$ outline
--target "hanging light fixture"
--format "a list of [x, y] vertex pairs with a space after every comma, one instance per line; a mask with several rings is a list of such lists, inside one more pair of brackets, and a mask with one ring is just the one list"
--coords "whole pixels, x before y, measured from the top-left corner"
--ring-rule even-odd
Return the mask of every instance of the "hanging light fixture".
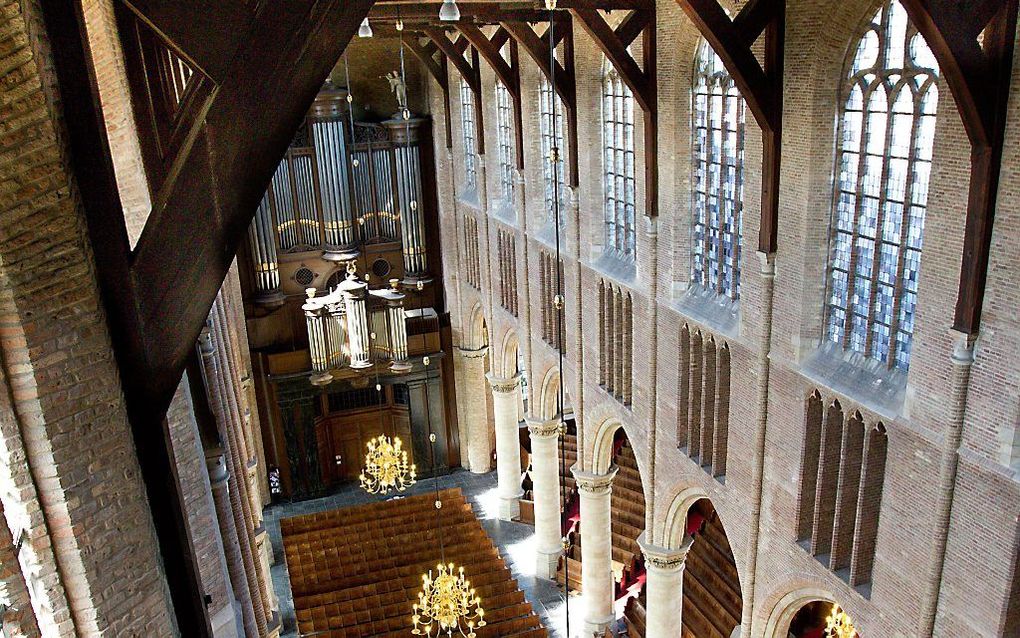
[[369, 38], [373, 37], [373, 33], [368, 17], [365, 17], [362, 22], [359, 28], [358, 33], [359, 37], [364, 38]]
[[461, 16], [460, 10], [456, 3], [456, 0], [443, 0], [443, 3], [440, 9], [439, 14], [440, 19], [444, 21], [455, 21], [460, 20]]
[[416, 466], [408, 461], [408, 452], [402, 448], [402, 442], [398, 437], [390, 438], [383, 434], [368, 442], [364, 468], [359, 477], [362, 489], [371, 494], [386, 494], [393, 490], [401, 492], [416, 483]]
[[419, 600], [414, 606], [412, 634], [424, 636], [457, 635], [467, 638], [475, 638], [476, 634], [474, 630], [485, 626], [484, 613], [480, 599], [465, 577], [463, 567], [455, 568], [454, 563], [440, 564], [436, 568], [435, 577], [432, 570], [422, 576], [424, 586], [418, 596]]
[[[412, 611], [412, 635], [438, 637], [444, 634], [448, 637], [476, 638], [475, 630], [486, 626], [485, 613], [479, 597], [464, 573], [464, 568], [446, 561], [441, 516], [440, 480], [435, 464], [435, 445], [437, 438], [432, 428], [428, 383], [425, 382], [425, 406], [432, 473], [434, 478], [436, 519], [435, 530], [440, 549], [441, 560], [434, 569], [422, 575], [422, 587]], [[419, 314], [423, 304], [422, 299], [423, 284], [420, 280], [416, 285]], [[428, 354], [422, 356], [422, 364], [427, 369], [430, 364]], [[426, 339], [422, 331], [422, 350], [426, 352]]]
[[831, 613], [826, 619], [826, 638], [857, 638], [857, 633], [851, 618], [846, 612], [842, 610], [838, 604], [834, 604]]

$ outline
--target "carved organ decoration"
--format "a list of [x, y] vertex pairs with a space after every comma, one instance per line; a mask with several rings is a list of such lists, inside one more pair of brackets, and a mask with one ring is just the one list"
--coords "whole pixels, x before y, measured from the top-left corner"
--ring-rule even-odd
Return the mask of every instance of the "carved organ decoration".
[[390, 372], [403, 373], [410, 371], [404, 301], [405, 296], [399, 289], [400, 280], [392, 279], [390, 288], [369, 290], [367, 283], [358, 279], [354, 262], [350, 262], [345, 279], [323, 296], [316, 296], [316, 288], [307, 288], [307, 299], [302, 307], [305, 314], [312, 367], [311, 384], [316, 385], [327, 385], [334, 380], [333, 372], [348, 369], [358, 372], [370, 369], [380, 361], [388, 361]]
[[423, 211], [421, 130], [426, 121], [405, 111], [396, 118], [379, 123], [354, 122], [345, 103], [350, 103], [347, 91], [327, 83], [315, 101], [307, 119], [276, 170], [249, 229], [249, 247], [254, 273], [254, 301], [270, 309], [282, 305], [285, 297], [280, 280], [289, 281], [286, 271], [281, 277], [281, 264], [307, 258], [312, 251], [327, 262], [348, 262], [365, 252], [377, 253], [390, 244], [401, 251], [405, 283], [429, 280]]

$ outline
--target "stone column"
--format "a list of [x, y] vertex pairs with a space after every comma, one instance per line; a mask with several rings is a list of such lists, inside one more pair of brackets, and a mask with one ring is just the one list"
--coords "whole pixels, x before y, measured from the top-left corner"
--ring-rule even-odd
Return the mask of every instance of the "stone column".
[[481, 391], [486, 376], [485, 365], [485, 358], [488, 352], [488, 346], [473, 350], [457, 347], [460, 376], [458, 387], [458, 402], [462, 408], [462, 419], [460, 425], [462, 436], [462, 449], [466, 451], [469, 470], [474, 473], [488, 473], [491, 468], [491, 455], [492, 445], [486, 401]]
[[580, 521], [582, 560], [582, 588], [586, 611], [584, 622], [585, 635], [602, 634], [614, 619], [614, 579], [612, 569], [611, 503], [612, 482], [619, 469], [614, 465], [604, 474], [597, 474], [581, 470], [576, 464], [572, 469], [580, 495]]
[[243, 635], [250, 636], [259, 635], [249, 583], [246, 573], [239, 539], [235, 525], [235, 519], [229, 494], [229, 482], [230, 476], [224, 456], [219, 450], [206, 450], [206, 462], [209, 475], [211, 490], [216, 511], [228, 569], [228, 573], [235, 599], [240, 608], [243, 625]]
[[520, 497], [524, 494], [521, 485], [521, 463], [518, 421], [518, 395], [520, 391], [520, 375], [515, 375], [509, 379], [502, 379], [489, 373], [487, 377], [492, 387], [494, 406], [498, 484], [498, 490], [500, 501], [499, 517], [503, 520], [510, 520], [518, 517], [520, 512]]
[[557, 446], [560, 430], [560, 421], [556, 419], [547, 421], [528, 421], [532, 453], [531, 466], [531, 475], [533, 486], [536, 550], [536, 575], [542, 578], [554, 579], [558, 563], [562, 552], [561, 535], [560, 478], [558, 470], [559, 458]]
[[646, 638], [672, 638], [680, 634], [682, 611], [682, 586], [685, 561], [694, 539], [688, 537], [679, 549], [670, 549], [649, 544], [644, 533], [638, 539], [638, 543], [642, 550], [645, 560], [647, 578], [645, 588], [647, 601], [646, 612]]

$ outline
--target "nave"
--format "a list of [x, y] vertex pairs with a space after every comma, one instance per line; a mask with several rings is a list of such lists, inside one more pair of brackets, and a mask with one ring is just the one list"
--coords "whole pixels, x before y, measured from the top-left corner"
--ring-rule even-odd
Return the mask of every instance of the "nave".
[[[499, 520], [495, 473], [483, 474], [456, 471], [440, 479], [445, 526], [449, 527], [455, 518], [470, 527], [470, 520], [461, 513], [453, 515], [460, 492], [478, 519], [478, 523], [502, 557], [516, 585], [502, 595], [505, 600], [515, 599], [516, 588], [523, 592], [523, 602], [533, 610], [536, 619], [549, 633], [479, 633], [479, 637], [490, 636], [563, 636], [564, 598], [561, 590], [551, 581], [534, 577], [533, 528], [527, 524]], [[383, 510], [400, 502], [422, 500], [426, 506], [423, 516], [411, 523], [423, 538], [433, 538], [430, 530], [435, 526], [432, 505], [435, 495], [433, 480], [423, 480], [409, 488], [399, 500], [369, 495], [350, 483], [333, 494], [317, 499], [275, 505], [266, 511], [265, 522], [273, 548], [274, 563], [271, 569], [274, 586], [279, 595], [283, 626], [281, 638], [297, 638], [304, 635], [341, 636], [365, 636], [388, 635], [384, 633], [335, 633], [313, 634], [320, 629], [303, 628], [299, 634], [297, 621], [311, 614], [312, 603], [323, 603], [329, 595], [305, 595], [316, 587], [307, 583], [296, 583], [292, 574], [288, 574], [290, 559], [285, 557], [285, 538], [298, 539], [298, 524], [313, 528], [312, 521], [328, 519], [342, 511], [345, 518], [373, 503]], [[412, 601], [420, 585], [420, 573], [435, 565], [436, 560], [430, 557], [410, 571], [414, 577], [404, 580], [408, 589], [406, 602], [393, 617], [401, 622], [401, 635], [408, 635]], [[407, 531], [385, 529], [380, 523], [376, 528], [374, 539], [388, 540]], [[491, 625], [498, 615], [487, 595], [483, 595], [482, 606]], [[579, 597], [571, 602], [572, 616]], [[499, 584], [505, 588], [510, 581], [505, 578]], [[529, 623], [518, 617], [521, 626]], [[445, 537], [451, 537], [449, 528]]]

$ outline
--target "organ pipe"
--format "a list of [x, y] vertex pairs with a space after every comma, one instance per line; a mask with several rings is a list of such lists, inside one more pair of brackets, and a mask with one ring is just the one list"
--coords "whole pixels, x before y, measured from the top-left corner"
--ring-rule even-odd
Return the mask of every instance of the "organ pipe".
[[427, 266], [424, 235], [419, 138], [419, 129], [423, 121], [417, 118], [405, 120], [390, 120], [384, 123], [390, 131], [390, 137], [394, 144], [395, 168], [401, 228], [402, 250], [406, 275], [411, 278], [423, 278], [427, 276]]

